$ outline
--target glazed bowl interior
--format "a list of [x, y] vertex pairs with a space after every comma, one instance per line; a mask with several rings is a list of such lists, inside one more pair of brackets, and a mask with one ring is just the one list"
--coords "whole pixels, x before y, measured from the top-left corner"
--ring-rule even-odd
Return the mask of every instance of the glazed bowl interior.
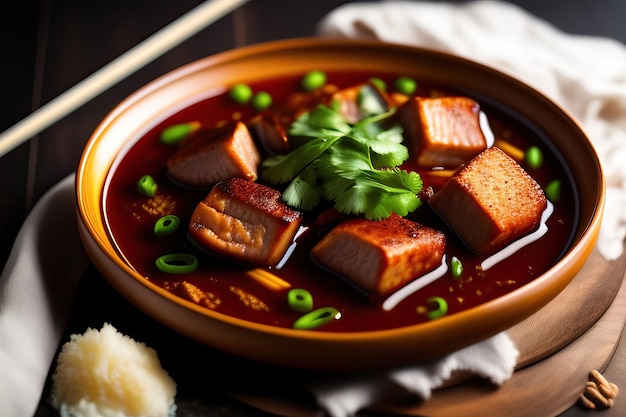
[[[604, 204], [604, 180], [599, 161], [591, 144], [575, 120], [559, 106], [523, 83], [490, 68], [447, 54], [417, 48], [379, 43], [312, 39], [294, 39], [250, 46], [211, 56], [177, 69], [142, 88], [118, 105], [98, 126], [85, 148], [77, 173], [76, 186], [79, 231], [88, 254], [106, 279], [124, 296], [155, 319], [191, 338], [226, 352], [264, 362], [293, 367], [335, 370], [348, 370], [395, 366], [433, 358], [482, 340], [523, 320], [553, 299], [574, 277], [590, 254], [596, 242]], [[579, 207], [570, 244], [561, 257], [548, 271], [522, 287], [486, 303], [439, 320], [388, 330], [345, 333], [314, 332], [268, 326], [234, 318], [200, 306], [174, 295], [142, 276], [120, 256], [109, 234], [103, 212], [103, 195], [107, 180], [118, 156], [136, 139], [172, 114], [209, 96], [222, 93], [231, 85], [307, 72], [313, 68], [325, 71], [352, 71], [393, 72], [467, 92], [511, 111], [541, 131], [569, 168], [578, 194]]]

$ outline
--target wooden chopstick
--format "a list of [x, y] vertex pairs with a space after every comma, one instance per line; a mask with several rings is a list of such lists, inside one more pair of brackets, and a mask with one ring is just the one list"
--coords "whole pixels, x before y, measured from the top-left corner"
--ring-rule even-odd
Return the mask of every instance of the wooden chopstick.
[[77, 84], [41, 107], [16, 124], [0, 134], [0, 158], [28, 140], [115, 84], [225, 15], [247, 2], [249, 0], [207, 0], [154, 34]]

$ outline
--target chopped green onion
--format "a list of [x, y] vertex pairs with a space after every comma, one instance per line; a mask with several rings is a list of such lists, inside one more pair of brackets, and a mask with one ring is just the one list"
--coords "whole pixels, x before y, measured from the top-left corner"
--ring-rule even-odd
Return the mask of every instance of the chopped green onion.
[[432, 320], [440, 318], [446, 315], [448, 310], [448, 306], [447, 301], [443, 298], [438, 296], [434, 296], [427, 299], [427, 303], [436, 305], [436, 308], [431, 310], [426, 313], [427, 317]]
[[556, 202], [560, 199], [561, 193], [561, 188], [562, 184], [560, 180], [553, 180], [547, 185], [545, 190], [547, 198], [551, 201], [555, 203]]
[[463, 271], [463, 266], [460, 260], [455, 256], [453, 256], [451, 260], [451, 271], [454, 278], [456, 278], [460, 277]]
[[196, 270], [200, 264], [198, 260], [194, 255], [183, 253], [175, 253], [164, 255], [156, 259], [155, 264], [158, 269], [163, 272], [173, 274], [181, 274], [190, 273]]
[[154, 233], [158, 236], [165, 236], [170, 234], [176, 231], [180, 224], [180, 220], [177, 216], [173, 215], [167, 215], [162, 217], [157, 220], [154, 226]]
[[302, 88], [306, 91], [311, 91], [321, 87], [326, 83], [327, 78], [325, 73], [319, 70], [315, 70], [307, 73], [303, 78], [301, 82]]
[[229, 93], [230, 98], [236, 102], [240, 104], [244, 104], [248, 102], [252, 97], [253, 93], [251, 88], [245, 84], [242, 83], [234, 85], [230, 90]]
[[341, 315], [337, 309], [332, 307], [322, 307], [306, 314], [302, 316], [294, 322], [293, 327], [296, 329], [304, 330], [308, 330], [313, 329], [328, 323], [335, 319], [339, 319]]
[[410, 95], [414, 93], [417, 89], [417, 82], [411, 78], [407, 77], [399, 77], [395, 82], [394, 86], [396, 90], [403, 94]]
[[312, 296], [308, 290], [298, 288], [294, 288], [289, 291], [287, 295], [289, 307], [293, 310], [299, 312], [304, 313], [311, 312], [313, 305], [313, 300]]
[[191, 122], [183, 123], [173, 125], [166, 128], [162, 131], [159, 138], [162, 143], [168, 145], [176, 144], [191, 133], [195, 131], [200, 127], [200, 123], [196, 121]]
[[543, 161], [543, 154], [541, 150], [536, 146], [532, 146], [525, 152], [525, 161], [531, 168], [536, 169], [542, 165]]
[[254, 95], [252, 99], [252, 106], [257, 110], [264, 110], [272, 105], [272, 96], [268, 92], [262, 91]]
[[139, 180], [137, 184], [137, 188], [140, 193], [145, 196], [151, 197], [155, 195], [157, 189], [157, 185], [153, 178], [149, 175], [143, 175]]

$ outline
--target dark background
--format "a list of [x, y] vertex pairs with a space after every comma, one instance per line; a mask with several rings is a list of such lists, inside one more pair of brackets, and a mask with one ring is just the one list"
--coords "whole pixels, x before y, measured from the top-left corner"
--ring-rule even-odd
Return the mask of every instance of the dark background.
[[[0, 14], [0, 45], [3, 59], [0, 68], [2, 87], [0, 95], [0, 132], [6, 129], [200, 3], [200, 0], [59, 0], [23, 0], [5, 6]], [[13, 241], [26, 215], [42, 194], [61, 179], [76, 169], [84, 144], [98, 124], [117, 103], [149, 81], [177, 67], [199, 58], [238, 46], [276, 39], [313, 35], [316, 23], [332, 9], [347, 2], [338, 0], [252, 0], [235, 12], [223, 18], [137, 72], [0, 159], [0, 265], [4, 265]], [[517, 0], [513, 2], [569, 33], [612, 37], [626, 43], [626, 2], [622, 0]], [[227, 401], [226, 405], [213, 402], [211, 415], [239, 415]], [[103, 291], [111, 291], [105, 284], [101, 284]]]

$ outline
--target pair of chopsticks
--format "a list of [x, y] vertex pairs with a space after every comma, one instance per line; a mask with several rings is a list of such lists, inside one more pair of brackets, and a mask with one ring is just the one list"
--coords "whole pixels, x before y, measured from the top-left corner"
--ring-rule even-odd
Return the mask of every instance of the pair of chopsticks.
[[0, 157], [3, 156], [95, 97], [107, 89], [198, 32], [220, 18], [247, 2], [249, 0], [207, 0], [171, 23], [99, 70], [49, 102], [7, 130], [0, 134]]

